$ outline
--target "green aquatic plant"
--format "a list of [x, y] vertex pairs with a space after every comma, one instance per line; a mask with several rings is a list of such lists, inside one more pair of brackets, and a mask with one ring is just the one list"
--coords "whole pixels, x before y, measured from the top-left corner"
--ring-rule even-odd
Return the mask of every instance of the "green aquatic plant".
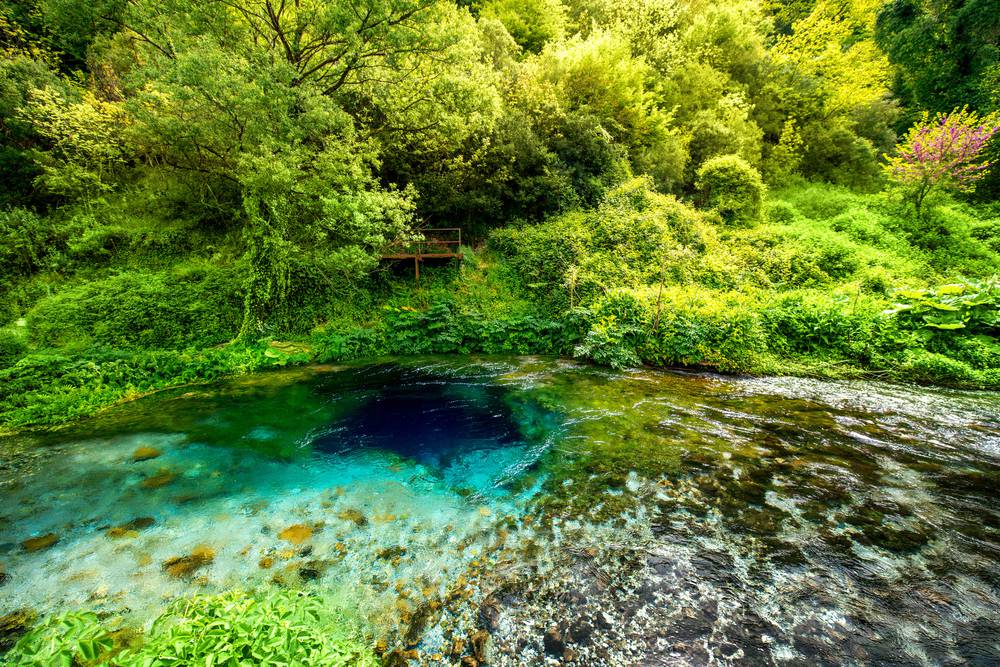
[[316, 597], [297, 591], [282, 590], [260, 594], [232, 591], [218, 595], [197, 596], [176, 601], [154, 622], [148, 634], [141, 640], [131, 633], [112, 633], [93, 612], [75, 611], [51, 617], [24, 635], [7, 655], [4, 664], [34, 667], [74, 666], [79, 665], [109, 667], [179, 667], [191, 665], [238, 667], [246, 665], [307, 665], [319, 667], [374, 667], [379, 663], [373, 653], [359, 640], [357, 632], [338, 614], [333, 612]]
[[70, 611], [49, 618], [26, 633], [4, 657], [4, 665], [28, 667], [70, 667], [74, 665], [84, 665], [99, 664], [99, 659], [114, 648], [114, 641], [110, 633], [101, 623], [97, 615], [92, 612], [80, 611]]
[[211, 596], [198, 596], [177, 601], [155, 621], [147, 639], [139, 649], [123, 651], [116, 659], [117, 664], [150, 667], [177, 667], [194, 664], [230, 665], [234, 667], [247, 664], [375, 667], [377, 659], [359, 640], [339, 616], [330, 612], [318, 598], [300, 592], [283, 590], [259, 595], [237, 591]]

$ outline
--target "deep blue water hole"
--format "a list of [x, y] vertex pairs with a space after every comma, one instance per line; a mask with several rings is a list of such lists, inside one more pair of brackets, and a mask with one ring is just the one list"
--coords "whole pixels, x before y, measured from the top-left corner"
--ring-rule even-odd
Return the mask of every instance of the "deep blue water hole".
[[338, 455], [353, 450], [365, 448], [385, 450], [430, 466], [445, 468], [456, 458], [478, 450], [487, 450], [520, 445], [521, 439], [518, 428], [500, 392], [494, 388], [472, 385], [457, 385], [431, 381], [411, 381], [404, 383], [397, 383], [377, 391], [363, 392], [360, 405], [332, 423], [328, 430], [311, 443], [316, 451]]

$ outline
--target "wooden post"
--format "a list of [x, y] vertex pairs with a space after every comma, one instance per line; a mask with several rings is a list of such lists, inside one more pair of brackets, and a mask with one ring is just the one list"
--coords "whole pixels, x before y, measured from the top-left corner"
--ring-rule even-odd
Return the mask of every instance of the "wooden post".
[[418, 254], [414, 256], [415, 270], [415, 278], [418, 283], [420, 278], [419, 263], [420, 259]]

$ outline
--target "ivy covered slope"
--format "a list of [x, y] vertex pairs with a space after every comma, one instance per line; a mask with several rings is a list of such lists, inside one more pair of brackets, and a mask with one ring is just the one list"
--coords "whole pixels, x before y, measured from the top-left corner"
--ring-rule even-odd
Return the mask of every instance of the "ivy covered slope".
[[[0, 7], [0, 365], [0, 429], [57, 424], [150, 391], [278, 365], [428, 353], [570, 354], [617, 367], [641, 363], [750, 372], [872, 377], [978, 388], [1000, 388], [997, 278], [1000, 256], [997, 15], [986, 0], [924, 3], [655, 0], [361, 0], [356, 3], [186, 0], [13, 0]], [[378, 261], [390, 244], [419, 236], [421, 227], [460, 226], [468, 243], [462, 263], [425, 267], [418, 283], [410, 268]]]

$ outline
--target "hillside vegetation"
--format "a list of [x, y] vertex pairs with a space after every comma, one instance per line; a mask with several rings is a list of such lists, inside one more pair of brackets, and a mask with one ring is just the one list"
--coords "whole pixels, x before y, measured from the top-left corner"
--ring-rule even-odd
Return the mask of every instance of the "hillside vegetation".
[[[0, 13], [0, 407], [0, 427], [57, 424], [152, 390], [275, 366], [430, 353], [566, 354], [617, 367], [643, 364], [841, 377], [870, 377], [1000, 390], [1000, 169], [993, 167], [1000, 100], [996, 14], [987, 0], [769, 3], [752, 0], [489, 0], [474, 3], [427, 0], [323, 1], [13, 0]], [[410, 266], [378, 261], [388, 244], [420, 237], [421, 228], [462, 226], [464, 261], [425, 267], [418, 282]]]

